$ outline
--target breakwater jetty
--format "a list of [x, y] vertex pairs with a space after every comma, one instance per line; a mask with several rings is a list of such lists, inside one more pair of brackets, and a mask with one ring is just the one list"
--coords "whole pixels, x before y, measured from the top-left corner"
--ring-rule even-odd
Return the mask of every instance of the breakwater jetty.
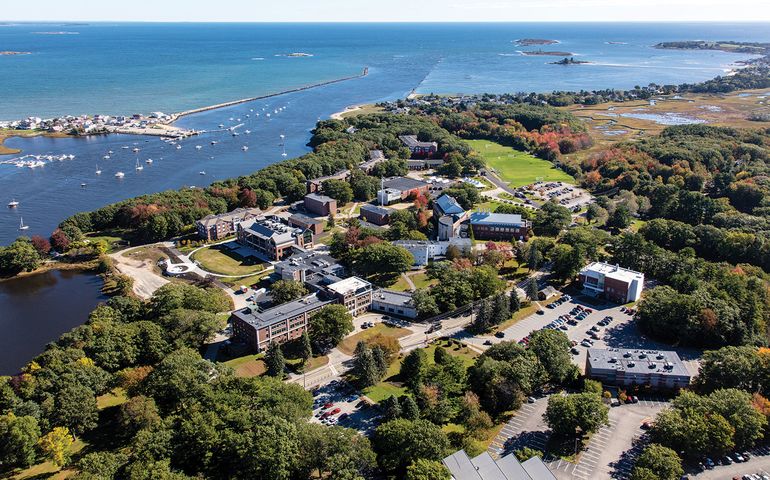
[[183, 111], [171, 115], [171, 120], [167, 123], [172, 123], [182, 117], [198, 113], [217, 109], [254, 101], [275, 97], [283, 95], [307, 90], [342, 82], [364, 77], [368, 75], [368, 67], [365, 67], [360, 74], [352, 76], [317, 83], [269, 94], [241, 99], [222, 103]]

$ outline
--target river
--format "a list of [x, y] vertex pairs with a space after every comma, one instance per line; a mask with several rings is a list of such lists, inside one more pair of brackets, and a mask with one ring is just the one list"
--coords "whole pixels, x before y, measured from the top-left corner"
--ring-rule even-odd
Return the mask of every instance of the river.
[[51, 271], [44, 273], [0, 282], [0, 363], [0, 375], [11, 375], [16, 373], [35, 356], [43, 351], [46, 344], [56, 339], [62, 334], [85, 322], [91, 310], [101, 301], [107, 300], [100, 290], [102, 283], [98, 276], [75, 271]]

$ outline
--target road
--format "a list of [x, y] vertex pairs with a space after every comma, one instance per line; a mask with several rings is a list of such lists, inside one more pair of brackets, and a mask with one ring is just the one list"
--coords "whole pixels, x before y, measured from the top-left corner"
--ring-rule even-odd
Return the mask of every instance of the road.
[[[114, 266], [119, 272], [132, 278], [133, 280], [133, 290], [136, 295], [144, 300], [149, 299], [156, 290], [169, 282], [169, 280], [158, 274], [152, 269], [156, 266], [153, 261], [147, 259], [141, 260], [128, 257], [123, 255], [135, 249], [131, 249], [118, 251], [110, 255], [114, 262]], [[157, 246], [168, 246], [171, 242], [166, 242]]]

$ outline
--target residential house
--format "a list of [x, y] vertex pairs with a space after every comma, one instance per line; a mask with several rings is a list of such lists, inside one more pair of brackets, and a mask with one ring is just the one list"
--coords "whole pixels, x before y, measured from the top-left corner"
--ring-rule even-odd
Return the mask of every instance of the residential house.
[[209, 215], [197, 221], [196, 226], [199, 236], [208, 241], [215, 241], [235, 234], [240, 223], [247, 220], [259, 217], [263, 212], [256, 208], [238, 208], [230, 212], [216, 215]]
[[317, 192], [321, 190], [323, 182], [330, 180], [342, 180], [347, 181], [350, 176], [351, 171], [346, 169], [331, 175], [316, 178], [312, 179], [306, 181], [307, 193], [313, 193]]
[[359, 168], [366, 173], [369, 174], [374, 167], [378, 164], [386, 160], [384, 153], [380, 150], [371, 150], [369, 153], [369, 159], [359, 164]]
[[638, 301], [641, 296], [644, 286], [644, 274], [615, 265], [602, 262], [593, 262], [582, 269], [578, 276], [584, 292], [591, 295], [605, 298], [614, 302], [623, 304]]

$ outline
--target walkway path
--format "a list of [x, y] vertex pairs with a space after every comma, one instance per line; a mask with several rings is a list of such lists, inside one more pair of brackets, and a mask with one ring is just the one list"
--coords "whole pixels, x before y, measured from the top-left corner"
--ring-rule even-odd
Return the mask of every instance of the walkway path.
[[[136, 247], [130, 249], [118, 251], [110, 255], [114, 262], [114, 266], [119, 272], [132, 278], [133, 280], [133, 290], [136, 295], [143, 299], [149, 299], [156, 290], [169, 282], [169, 280], [158, 274], [153, 270], [155, 266], [154, 262], [148, 259], [140, 260], [124, 256], [124, 254], [136, 249]], [[164, 242], [155, 246], [165, 246], [174, 245], [169, 242]]]

